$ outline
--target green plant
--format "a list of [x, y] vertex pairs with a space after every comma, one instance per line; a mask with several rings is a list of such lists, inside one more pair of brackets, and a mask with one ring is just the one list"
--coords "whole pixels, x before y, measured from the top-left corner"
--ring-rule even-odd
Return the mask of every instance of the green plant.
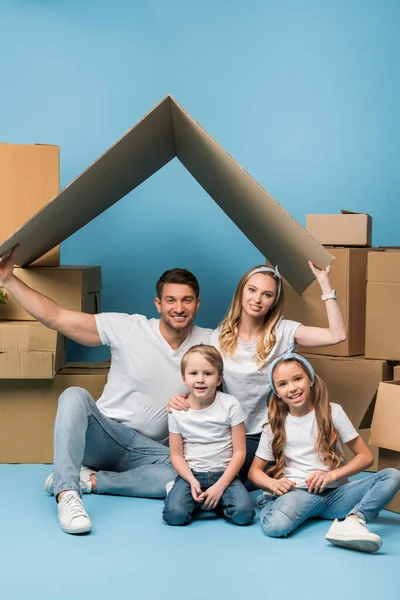
[[4, 304], [6, 303], [8, 299], [8, 295], [7, 294], [4, 290], [0, 284], [0, 305]]

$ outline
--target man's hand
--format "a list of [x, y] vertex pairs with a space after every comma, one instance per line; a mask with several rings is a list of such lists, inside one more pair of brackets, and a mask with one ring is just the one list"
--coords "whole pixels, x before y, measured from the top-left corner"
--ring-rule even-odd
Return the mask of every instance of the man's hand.
[[217, 483], [209, 487], [206, 491], [202, 493], [201, 498], [203, 501], [203, 505], [205, 508], [212, 509], [216, 508], [225, 490], [226, 489], [217, 482]]
[[14, 268], [15, 264], [15, 254], [19, 246], [15, 245], [9, 254], [3, 253], [0, 257], [0, 284], [6, 286], [8, 280], [13, 273]]
[[278, 496], [282, 496], [283, 495], [289, 491], [296, 486], [295, 482], [285, 477], [282, 478], [277, 480], [274, 480], [274, 484], [272, 485], [270, 484], [272, 490], [274, 494]]
[[320, 493], [324, 490], [326, 486], [334, 482], [336, 479], [332, 471], [318, 471], [313, 473], [306, 481], [308, 487], [308, 491], [315, 494]]
[[199, 482], [195, 479], [191, 485], [191, 491], [193, 499], [197, 502], [201, 503], [203, 500], [201, 496], [202, 496], [202, 492], [201, 487]]
[[174, 409], [180, 411], [182, 410], [187, 411], [189, 407], [189, 403], [185, 400], [188, 398], [188, 393], [183, 393], [185, 394], [177, 394], [171, 397], [169, 400], [168, 407], [167, 405], [166, 412], [171, 413], [173, 408]]

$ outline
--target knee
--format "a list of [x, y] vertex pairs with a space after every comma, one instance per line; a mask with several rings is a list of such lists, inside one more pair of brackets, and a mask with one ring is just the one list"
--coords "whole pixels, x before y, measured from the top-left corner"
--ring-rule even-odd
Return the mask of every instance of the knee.
[[182, 507], [178, 506], [171, 506], [166, 503], [165, 502], [163, 512], [163, 519], [168, 525], [177, 526], [187, 525], [191, 522], [192, 518], [189, 512]]
[[230, 520], [234, 523], [238, 525], [246, 525], [250, 523], [253, 519], [255, 515], [253, 504], [250, 497], [246, 500], [244, 500], [239, 504], [234, 507], [233, 514], [230, 516]]
[[398, 469], [394, 468], [386, 468], [388, 469], [384, 469], [381, 473], [385, 475], [385, 479], [389, 480], [391, 482], [400, 489], [400, 472]]
[[290, 533], [293, 529], [293, 521], [285, 514], [278, 510], [275, 510], [263, 515], [261, 512], [260, 519], [261, 525], [264, 533], [270, 537], [284, 537]]
[[60, 396], [58, 402], [58, 410], [65, 412], [81, 412], [82, 410], [86, 413], [88, 412], [88, 408], [90, 404], [94, 402], [90, 394], [84, 389], [76, 386], [67, 388]]

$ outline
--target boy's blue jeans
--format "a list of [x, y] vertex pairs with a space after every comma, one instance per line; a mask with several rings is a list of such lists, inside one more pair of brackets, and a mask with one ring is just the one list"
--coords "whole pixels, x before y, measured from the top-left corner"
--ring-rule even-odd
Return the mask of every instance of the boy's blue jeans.
[[[201, 511], [201, 506], [192, 497], [190, 484], [178, 475], [175, 481], [174, 485], [164, 502], [163, 519], [170, 525], [185, 525], [190, 523], [195, 513]], [[240, 480], [236, 478], [232, 482], [225, 490], [217, 506], [214, 510], [218, 515], [223, 517], [227, 520], [239, 525], [247, 525], [253, 518], [255, 513], [252, 500], [249, 494]], [[223, 474], [223, 472], [193, 472], [194, 477], [198, 480], [203, 491], [215, 484]]]
[[70, 387], [60, 396], [54, 431], [54, 492], [55, 498], [61, 491], [74, 490], [80, 494], [79, 477], [81, 464], [97, 470], [95, 493], [154, 498], [165, 498], [165, 485], [176, 477], [176, 472], [170, 465], [169, 448], [142, 435], [120, 423], [103, 415], [88, 392], [80, 387]]
[[313, 518], [332, 519], [341, 519], [353, 514], [368, 522], [375, 518], [378, 514], [394, 496], [400, 488], [400, 471], [390, 468], [360, 479], [352, 481], [337, 488], [324, 490], [321, 494], [312, 494], [305, 489], [295, 488], [281, 496], [265, 494], [258, 497], [257, 504], [261, 508], [260, 519], [261, 525], [267, 536], [280, 537], [288, 535], [307, 519]]

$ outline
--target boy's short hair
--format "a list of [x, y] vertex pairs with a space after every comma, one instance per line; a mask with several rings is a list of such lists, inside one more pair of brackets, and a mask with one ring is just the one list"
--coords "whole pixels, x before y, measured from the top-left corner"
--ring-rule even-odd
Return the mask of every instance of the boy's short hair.
[[200, 344], [191, 347], [183, 356], [181, 360], [181, 372], [182, 376], [184, 376], [187, 363], [188, 359], [191, 354], [197, 353], [201, 354], [203, 358], [207, 360], [213, 367], [215, 367], [220, 377], [223, 375], [223, 361], [222, 357], [220, 353], [214, 346], [204, 344]]
[[199, 284], [197, 278], [191, 272], [186, 269], [179, 268], [175, 268], [166, 271], [162, 274], [156, 284], [156, 290], [158, 298], [161, 299], [162, 295], [163, 286], [168, 283], [177, 284], [181, 284], [189, 286], [193, 291], [195, 293], [196, 299], [199, 297]]

